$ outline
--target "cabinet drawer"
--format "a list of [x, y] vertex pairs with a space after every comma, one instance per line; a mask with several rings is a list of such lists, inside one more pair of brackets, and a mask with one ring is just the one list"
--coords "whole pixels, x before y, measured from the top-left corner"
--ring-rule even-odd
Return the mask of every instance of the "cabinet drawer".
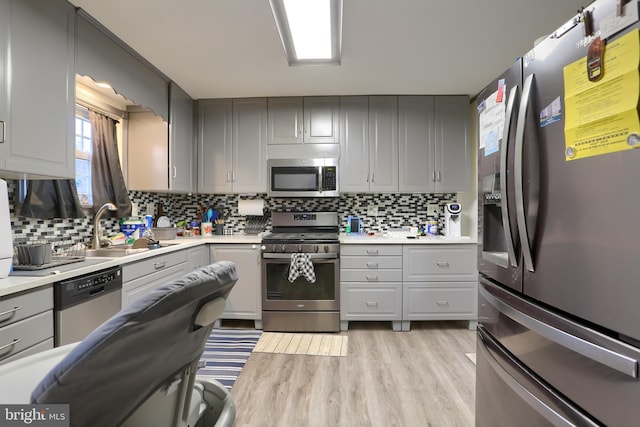
[[361, 270], [357, 269], [346, 269], [348, 270], [340, 269], [340, 278], [341, 282], [402, 282], [402, 270], [398, 269]]
[[44, 351], [54, 348], [54, 340], [52, 336], [44, 341], [30, 347], [23, 351], [16, 353], [14, 353], [10, 356], [0, 360], [0, 364], [8, 363], [12, 361]]
[[180, 278], [187, 273], [186, 268], [186, 263], [172, 267], [166, 268], [143, 277], [124, 283], [123, 282], [122, 297], [122, 308], [124, 308], [133, 302], [172, 280]]
[[341, 251], [341, 255], [367, 256], [372, 257], [390, 255], [395, 255], [397, 256], [402, 255], [402, 245], [341, 245], [340, 249]]
[[11, 324], [0, 329], [0, 360], [4, 359], [28, 348], [49, 338], [53, 337], [53, 310], [47, 311]]
[[371, 270], [384, 269], [402, 269], [402, 256], [380, 256], [376, 257], [366, 256], [341, 256], [340, 262], [343, 269], [367, 269]]
[[7, 325], [45, 311], [53, 309], [53, 286], [46, 287], [16, 295], [0, 300], [0, 327]]
[[429, 247], [405, 246], [403, 256], [403, 277], [404, 281], [468, 281], [477, 280], [477, 273], [476, 264], [477, 254], [475, 245], [438, 245]]
[[410, 320], [426, 320], [437, 319], [441, 320], [454, 319], [476, 319], [477, 291], [477, 287], [471, 284], [457, 283], [455, 287], [448, 286], [444, 287], [430, 287], [411, 284], [404, 287], [403, 319]]
[[386, 283], [372, 287], [368, 284], [349, 283], [351, 284], [341, 284], [341, 314], [340, 318], [343, 320], [401, 320], [402, 308], [402, 284]]
[[174, 252], [161, 255], [148, 259], [124, 265], [122, 270], [123, 272], [123, 283], [169, 268], [179, 264], [187, 262], [187, 250], [181, 250]]

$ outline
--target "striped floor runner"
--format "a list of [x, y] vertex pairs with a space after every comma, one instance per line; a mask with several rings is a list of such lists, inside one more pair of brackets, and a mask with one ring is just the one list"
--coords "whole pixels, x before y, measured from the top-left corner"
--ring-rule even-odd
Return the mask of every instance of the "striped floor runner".
[[201, 360], [207, 364], [198, 371], [198, 375], [212, 378], [221, 382], [227, 389], [231, 389], [262, 333], [260, 330], [246, 329], [213, 329], [205, 347]]

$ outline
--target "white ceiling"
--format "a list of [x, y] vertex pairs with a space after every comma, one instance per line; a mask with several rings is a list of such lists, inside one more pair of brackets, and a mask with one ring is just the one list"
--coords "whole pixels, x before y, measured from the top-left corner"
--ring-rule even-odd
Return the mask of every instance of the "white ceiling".
[[588, 0], [344, 0], [343, 19], [342, 66], [288, 66], [270, 8], [268, 0], [70, 0], [73, 4], [84, 9], [173, 80], [195, 99], [208, 98], [271, 96], [385, 94], [476, 94], [498, 74], [531, 48], [536, 39], [551, 32], [572, 17], [580, 6], [588, 4]]

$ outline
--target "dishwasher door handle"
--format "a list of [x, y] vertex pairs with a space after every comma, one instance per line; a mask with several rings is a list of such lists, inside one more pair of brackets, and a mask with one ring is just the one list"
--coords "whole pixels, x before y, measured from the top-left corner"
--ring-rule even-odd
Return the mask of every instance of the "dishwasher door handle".
[[104, 285], [100, 287], [91, 289], [89, 292], [89, 295], [94, 296], [99, 294], [104, 293], [105, 289]]

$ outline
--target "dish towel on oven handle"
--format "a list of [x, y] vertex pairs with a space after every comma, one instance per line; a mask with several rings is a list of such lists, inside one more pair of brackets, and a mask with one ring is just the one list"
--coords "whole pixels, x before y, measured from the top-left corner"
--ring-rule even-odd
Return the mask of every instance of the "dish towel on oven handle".
[[316, 279], [315, 274], [314, 267], [309, 255], [305, 253], [295, 253], [291, 255], [291, 261], [289, 270], [288, 281], [293, 282], [301, 275], [303, 275], [309, 283], [315, 283]]

